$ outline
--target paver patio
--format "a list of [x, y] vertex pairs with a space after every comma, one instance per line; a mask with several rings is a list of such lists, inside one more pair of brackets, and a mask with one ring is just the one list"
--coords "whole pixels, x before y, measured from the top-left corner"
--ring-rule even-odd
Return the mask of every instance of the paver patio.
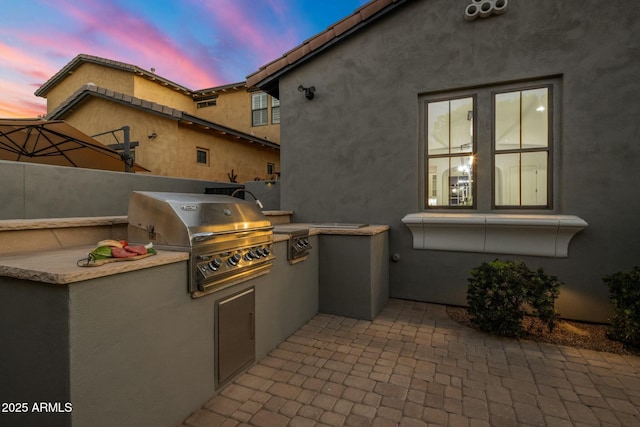
[[368, 427], [405, 426], [586, 426], [605, 425], [640, 426], [640, 357], [618, 355], [522, 340], [493, 337], [458, 324], [447, 315], [445, 306], [392, 299], [372, 322], [319, 313], [270, 353], [229, 384], [199, 410], [186, 419], [180, 427], [256, 426], [263, 427], [308, 427], [337, 426]]

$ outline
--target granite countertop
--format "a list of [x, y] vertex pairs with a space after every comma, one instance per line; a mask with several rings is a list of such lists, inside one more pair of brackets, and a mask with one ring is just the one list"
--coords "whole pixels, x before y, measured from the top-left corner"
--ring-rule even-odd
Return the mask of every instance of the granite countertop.
[[387, 225], [355, 224], [344, 223], [289, 223], [285, 224], [278, 224], [274, 226], [274, 233], [289, 233], [301, 229], [309, 229], [309, 234], [312, 235], [324, 234], [339, 235], [366, 236], [372, 236], [389, 230], [391, 228]]
[[90, 247], [78, 247], [45, 252], [37, 254], [29, 253], [0, 257], [0, 275], [14, 278], [54, 284], [67, 284], [127, 272], [188, 260], [189, 252], [182, 252], [158, 250], [156, 255], [133, 261], [124, 261], [105, 264], [100, 266], [88, 267], [81, 267], [77, 265], [78, 260], [85, 259], [95, 246]]

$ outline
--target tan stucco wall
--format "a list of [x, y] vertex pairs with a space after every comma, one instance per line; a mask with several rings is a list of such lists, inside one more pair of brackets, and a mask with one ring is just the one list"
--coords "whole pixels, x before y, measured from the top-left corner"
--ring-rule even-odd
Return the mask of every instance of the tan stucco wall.
[[136, 75], [134, 78], [134, 88], [133, 92], [128, 94], [141, 99], [148, 100], [163, 105], [193, 114], [195, 114], [195, 104], [192, 97], [174, 89], [169, 86], [165, 86], [155, 81], [151, 81], [146, 78]]
[[[194, 110], [197, 116], [243, 132], [261, 138], [263, 138], [275, 143], [279, 143], [280, 139], [280, 124], [271, 124], [260, 126], [251, 126], [251, 93], [245, 88], [241, 89], [233, 90], [218, 93], [217, 105]], [[268, 100], [268, 111], [269, 123], [272, 118], [271, 109], [271, 98], [269, 95]]]
[[51, 112], [82, 86], [89, 83], [93, 83], [99, 87], [107, 88], [110, 90], [126, 94], [132, 94], [134, 87], [133, 74], [129, 72], [115, 69], [110, 67], [84, 62], [73, 73], [69, 74], [55, 85], [46, 95], [47, 101], [47, 113]]
[[[280, 172], [279, 151], [261, 148], [255, 144], [240, 142], [236, 139], [223, 136], [212, 131], [197, 130], [181, 125], [176, 121], [157, 115], [99, 98], [92, 98], [83, 104], [83, 108], [78, 109], [64, 118], [67, 122], [90, 135], [126, 126], [130, 126], [130, 141], [140, 143], [135, 149], [135, 158], [137, 163], [150, 170], [153, 175], [167, 176], [228, 182], [228, 174], [233, 168], [239, 182], [249, 181], [256, 178], [271, 179], [275, 177], [267, 175], [267, 163], [272, 163], [276, 172]], [[209, 165], [201, 165], [196, 162], [196, 151], [198, 147], [209, 150]], [[117, 142], [111, 134], [95, 138], [106, 145], [123, 142], [123, 132], [116, 132]], [[158, 136], [152, 139], [147, 137], [153, 133]]]
[[[174, 176], [187, 177], [198, 179], [211, 179], [229, 182], [228, 174], [233, 169], [239, 183], [256, 179], [274, 179], [275, 177], [267, 174], [267, 163], [272, 163], [276, 172], [280, 171], [279, 151], [266, 148], [261, 148], [256, 144], [240, 142], [234, 138], [215, 136], [208, 132], [199, 131], [188, 127], [180, 127], [179, 157], [176, 166], [177, 170]], [[209, 150], [209, 165], [201, 165], [196, 162], [196, 148], [204, 148]]]

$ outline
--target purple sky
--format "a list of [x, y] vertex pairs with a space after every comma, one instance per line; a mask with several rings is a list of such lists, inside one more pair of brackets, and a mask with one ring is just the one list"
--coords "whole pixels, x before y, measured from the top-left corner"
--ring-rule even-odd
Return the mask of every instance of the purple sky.
[[46, 100], [35, 96], [36, 90], [77, 55], [83, 53], [132, 64], [148, 70], [154, 67], [157, 74], [190, 89], [199, 89], [243, 81], [247, 75], [361, 7], [368, 0], [23, 0], [15, 1], [3, 0], [0, 19], [0, 117], [34, 117], [46, 113]]

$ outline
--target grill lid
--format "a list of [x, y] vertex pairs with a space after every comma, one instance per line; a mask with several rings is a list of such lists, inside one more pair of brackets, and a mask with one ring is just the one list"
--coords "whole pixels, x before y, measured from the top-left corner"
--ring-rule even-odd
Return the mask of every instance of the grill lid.
[[205, 242], [211, 238], [223, 234], [273, 229], [271, 223], [254, 203], [226, 195], [133, 191], [129, 201], [128, 219], [129, 223], [128, 236], [129, 240], [139, 242], [152, 241], [154, 244], [189, 249]]

